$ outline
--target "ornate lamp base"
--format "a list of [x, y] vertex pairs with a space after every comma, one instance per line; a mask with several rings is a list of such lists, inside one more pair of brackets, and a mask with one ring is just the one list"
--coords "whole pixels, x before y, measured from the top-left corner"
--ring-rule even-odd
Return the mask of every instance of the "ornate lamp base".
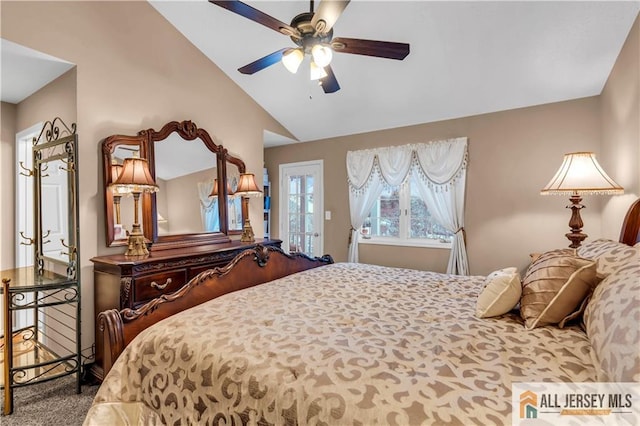
[[582, 241], [587, 238], [587, 234], [582, 233], [583, 222], [580, 216], [580, 210], [586, 206], [581, 204], [582, 199], [579, 194], [574, 194], [569, 198], [572, 204], [566, 207], [572, 210], [572, 214], [570, 219], [569, 226], [572, 231], [564, 235], [571, 241], [570, 248], [576, 248], [580, 247]]
[[146, 245], [146, 241], [139, 224], [134, 224], [131, 232], [128, 239], [128, 246], [127, 251], [123, 254], [126, 256], [141, 256], [148, 255], [149, 253]]
[[251, 226], [250, 222], [248, 219], [244, 222], [242, 235], [240, 241], [243, 242], [254, 242], [255, 240], [254, 233]]

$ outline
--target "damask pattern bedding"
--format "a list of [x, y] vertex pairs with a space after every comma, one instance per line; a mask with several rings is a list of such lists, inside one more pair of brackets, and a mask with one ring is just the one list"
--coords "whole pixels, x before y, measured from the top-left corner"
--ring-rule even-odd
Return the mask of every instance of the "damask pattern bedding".
[[[566, 382], [595, 381], [596, 375], [588, 336], [577, 326], [525, 329], [519, 315], [510, 313], [497, 318], [476, 318], [476, 299], [482, 289], [483, 277], [466, 277], [362, 264], [337, 263], [301, 272], [275, 281], [219, 297], [171, 317], [142, 332], [119, 357], [96, 396], [94, 407], [104, 408], [124, 403], [144, 409], [148, 424], [152, 418], [165, 424], [338, 424], [368, 425], [379, 424], [511, 424], [511, 383], [541, 381]], [[86, 425], [100, 421], [90, 413]]]

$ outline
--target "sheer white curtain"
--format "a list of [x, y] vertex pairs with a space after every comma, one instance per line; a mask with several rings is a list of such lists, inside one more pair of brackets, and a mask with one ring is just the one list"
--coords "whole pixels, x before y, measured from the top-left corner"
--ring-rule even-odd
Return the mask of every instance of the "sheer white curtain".
[[375, 150], [361, 150], [347, 152], [347, 168], [349, 187], [349, 196], [351, 227], [350, 233], [348, 259], [349, 262], [358, 262], [358, 250], [359, 230], [372, 207], [382, 192], [383, 188], [383, 182], [377, 175], [375, 160]]
[[464, 240], [464, 197], [466, 173], [467, 138], [458, 138], [451, 140], [347, 152], [347, 158], [351, 227], [349, 254], [348, 261], [358, 263], [358, 248], [359, 230], [385, 186], [397, 186], [403, 183], [410, 173], [414, 173], [424, 184], [419, 186], [419, 191], [437, 223], [454, 233], [448, 269], [448, 273], [468, 274], [468, 265]]
[[217, 204], [217, 197], [209, 197], [212, 191], [214, 183], [213, 181], [206, 182], [198, 182], [198, 193], [200, 201], [202, 223], [205, 232], [218, 231], [219, 229], [219, 218]]
[[414, 145], [417, 162], [417, 166], [414, 170], [414, 175], [425, 184], [418, 186], [420, 194], [436, 222], [454, 234], [448, 266], [447, 273], [465, 275], [469, 274], [468, 262], [464, 238], [464, 203], [466, 180], [467, 138], [459, 138], [450, 140]]

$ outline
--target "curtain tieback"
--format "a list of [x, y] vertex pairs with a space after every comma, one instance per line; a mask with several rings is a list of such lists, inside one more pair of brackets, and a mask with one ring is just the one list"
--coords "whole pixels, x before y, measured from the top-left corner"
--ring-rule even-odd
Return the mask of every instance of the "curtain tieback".
[[464, 227], [461, 227], [457, 229], [454, 233], [454, 234], [458, 234], [457, 233], [461, 232], [465, 233], [465, 231]]
[[353, 226], [350, 226], [348, 242], [349, 246], [352, 242], [352, 239], [353, 231], [357, 231], [356, 230]]

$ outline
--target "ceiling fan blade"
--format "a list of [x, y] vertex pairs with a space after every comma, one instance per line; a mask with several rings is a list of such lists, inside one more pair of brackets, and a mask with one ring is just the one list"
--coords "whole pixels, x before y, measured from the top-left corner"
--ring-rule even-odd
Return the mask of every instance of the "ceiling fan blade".
[[238, 71], [244, 74], [253, 74], [278, 62], [281, 60], [284, 54], [290, 48], [283, 48], [259, 59], [238, 69]]
[[235, 0], [229, 1], [223, 1], [209, 0], [209, 2], [224, 8], [230, 11], [263, 25], [276, 31], [289, 36], [295, 36], [300, 37], [299, 31], [291, 26], [280, 21], [240, 1]]
[[363, 55], [386, 58], [392, 59], [403, 60], [409, 54], [410, 50], [409, 44], [392, 42], [347, 38], [334, 38], [331, 43], [332, 48], [337, 52]]
[[333, 93], [341, 89], [334, 74], [330, 66], [329, 65], [324, 68], [328, 75], [320, 80], [321, 85], [325, 93]]
[[[322, 0], [318, 7], [318, 8], [313, 17], [311, 23], [316, 30], [321, 33], [327, 33], [333, 26], [351, 0]], [[320, 22], [320, 28], [318, 25]]]

